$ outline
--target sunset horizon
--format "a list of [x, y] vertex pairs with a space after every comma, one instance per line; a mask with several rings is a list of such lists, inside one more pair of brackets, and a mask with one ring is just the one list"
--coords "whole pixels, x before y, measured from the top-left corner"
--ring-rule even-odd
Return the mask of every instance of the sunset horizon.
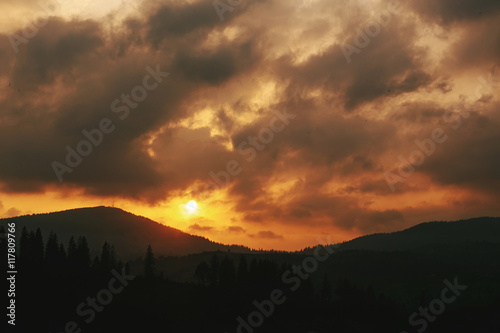
[[[0, 247], [7, 251], [5, 271], [9, 272], [9, 329], [18, 318], [21, 332], [53, 332], [152, 331], [165, 322], [164, 331], [185, 333], [196, 332], [278, 333], [500, 332], [499, 291], [500, 215], [500, 0], [107, 0], [2, 0], [0, 29]], [[48, 314], [52, 306], [61, 313]]]
[[[78, 211], [83, 209], [106, 208], [112, 208], [121, 210], [139, 217], [143, 217], [167, 227], [174, 228], [191, 235], [204, 237], [210, 241], [224, 245], [240, 245], [248, 248], [252, 250], [271, 251], [291, 251], [289, 252], [301, 251], [307, 248], [312, 248], [319, 245], [330, 245], [348, 242], [363, 236], [368, 236], [376, 234], [397, 232], [405, 230], [414, 226], [430, 222], [439, 222], [452, 223], [461, 220], [471, 220], [485, 218], [498, 218], [494, 216], [467, 216], [454, 220], [437, 220], [435, 219], [419, 221], [413, 225], [399, 229], [382, 232], [377, 232], [354, 235], [351, 237], [335, 241], [331, 234], [320, 235], [310, 242], [306, 243], [301, 241], [294, 243], [289, 240], [284, 240], [282, 249], [276, 243], [267, 248], [262, 246], [262, 243], [257, 239], [254, 246], [251, 240], [256, 236], [249, 234], [250, 241], [247, 243], [238, 243], [231, 240], [221, 240], [208, 237], [204, 232], [203, 228], [192, 228], [182, 229], [164, 222], [161, 222], [154, 218], [127, 210], [117, 206], [101, 205], [92, 206], [72, 207], [54, 211], [32, 212], [26, 214], [4, 217], [2, 218], [12, 218], [43, 214], [48, 214], [64, 212]], [[184, 215], [196, 215], [196, 213], [186, 212], [186, 205], [182, 205]]]

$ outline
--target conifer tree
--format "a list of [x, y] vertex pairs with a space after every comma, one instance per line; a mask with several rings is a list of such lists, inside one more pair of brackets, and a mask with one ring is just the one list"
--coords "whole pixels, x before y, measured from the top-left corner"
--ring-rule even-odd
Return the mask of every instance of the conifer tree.
[[236, 275], [234, 265], [232, 261], [227, 257], [229, 256], [225, 256], [225, 257], [221, 264], [220, 269], [220, 285], [223, 286], [232, 286], [234, 283], [236, 279]]
[[248, 277], [248, 264], [245, 255], [241, 255], [240, 258], [238, 265], [237, 274], [237, 281], [240, 282], [241, 282], [247, 279]]
[[202, 261], [197, 267], [195, 271], [195, 276], [201, 285], [205, 285], [208, 279], [209, 271], [210, 273], [210, 268], [208, 264], [204, 261]]
[[154, 278], [156, 275], [155, 258], [152, 249], [151, 245], [148, 245], [148, 246], [144, 263], [144, 276], [147, 278]]
[[85, 271], [89, 270], [90, 264], [90, 251], [88, 245], [87, 240], [85, 236], [81, 236], [78, 238], [77, 251], [77, 261], [81, 269]]

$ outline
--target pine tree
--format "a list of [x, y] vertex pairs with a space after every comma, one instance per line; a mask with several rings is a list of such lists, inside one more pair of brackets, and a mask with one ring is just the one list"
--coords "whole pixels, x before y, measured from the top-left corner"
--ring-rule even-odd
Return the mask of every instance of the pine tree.
[[80, 268], [84, 271], [88, 271], [88, 270], [90, 266], [90, 251], [88, 245], [87, 240], [85, 236], [81, 236], [78, 238], [77, 251], [77, 262]]
[[58, 262], [60, 265], [64, 265], [66, 262], [67, 257], [66, 256], [66, 252], [63, 244], [62, 243], [59, 245]]
[[20, 267], [24, 268], [29, 269], [30, 264], [32, 259], [31, 246], [31, 241], [30, 234], [28, 231], [26, 226], [24, 226], [22, 230], [21, 236], [20, 239], [20, 246], [19, 263]]
[[236, 279], [236, 275], [234, 265], [232, 261], [227, 257], [229, 256], [225, 256], [225, 257], [221, 264], [220, 269], [220, 285], [223, 286], [232, 286], [234, 283]]
[[151, 245], [148, 245], [148, 246], [144, 263], [144, 276], [151, 279], [155, 277], [156, 275], [155, 258], [152, 249]]
[[110, 271], [113, 267], [112, 262], [112, 258], [111, 249], [110, 245], [106, 242], [105, 242], [102, 248], [100, 262], [101, 271], [104, 272]]
[[330, 301], [332, 298], [332, 290], [330, 282], [327, 275], [325, 273], [320, 291], [320, 298], [325, 301]]
[[68, 251], [67, 256], [69, 261], [75, 264], [78, 259], [77, 248], [75, 240], [73, 236], [71, 236], [71, 237], [68, 244]]
[[247, 279], [248, 277], [248, 264], [245, 256], [241, 254], [240, 259], [238, 264], [237, 277], [237, 281], [240, 282], [241, 282]]
[[249, 277], [253, 280], [257, 278], [258, 274], [258, 264], [256, 259], [255, 257], [251, 260], [249, 270]]
[[216, 254], [214, 254], [211, 259], [210, 264], [210, 270], [208, 278], [209, 278], [209, 282], [212, 284], [216, 284], [218, 282], [219, 276], [220, 265], [219, 260]]
[[210, 273], [210, 268], [208, 264], [204, 261], [202, 261], [197, 267], [195, 271], [195, 276], [201, 285], [205, 285], [208, 279], [209, 271]]
[[52, 231], [51, 230], [45, 249], [45, 258], [46, 268], [49, 273], [54, 272], [58, 265], [60, 257], [59, 250], [59, 246], [57, 238], [57, 235]]
[[40, 228], [37, 228], [35, 235], [32, 241], [32, 245], [34, 264], [39, 267], [43, 264], [44, 256], [44, 244], [42, 234]]
[[101, 268], [100, 263], [99, 257], [96, 255], [93, 260], [91, 266], [92, 271], [94, 272], [98, 272], [100, 269]]

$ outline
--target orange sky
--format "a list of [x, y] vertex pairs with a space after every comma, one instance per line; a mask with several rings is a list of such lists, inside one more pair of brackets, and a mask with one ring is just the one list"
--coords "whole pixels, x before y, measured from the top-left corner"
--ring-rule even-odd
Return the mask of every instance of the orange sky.
[[[335, 243], [368, 233], [400, 230], [421, 222], [500, 214], [500, 160], [498, 47], [500, 7], [496, 1], [486, 0], [457, 8], [451, 0], [423, 1], [349, 0], [243, 1], [237, 6], [216, 7], [208, 1], [110, 1], [105, 7], [97, 1], [62, 2], [45, 11], [35, 0], [5, 1], [0, 6], [9, 16], [0, 25], [0, 156], [0, 216], [5, 217], [98, 205], [115, 206], [182, 230], [220, 242], [246, 245], [255, 248], [293, 250], [328, 240]], [[199, 209], [189, 212], [185, 205], [193, 199]], [[68, 148], [80, 155], [68, 160]], [[40, 26], [28, 28], [31, 17]]]

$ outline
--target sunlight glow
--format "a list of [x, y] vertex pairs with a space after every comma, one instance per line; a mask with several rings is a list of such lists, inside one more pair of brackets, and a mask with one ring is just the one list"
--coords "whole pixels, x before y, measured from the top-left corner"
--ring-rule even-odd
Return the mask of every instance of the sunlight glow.
[[193, 200], [189, 201], [184, 207], [187, 214], [196, 214], [198, 211], [198, 207], [197, 203]]

